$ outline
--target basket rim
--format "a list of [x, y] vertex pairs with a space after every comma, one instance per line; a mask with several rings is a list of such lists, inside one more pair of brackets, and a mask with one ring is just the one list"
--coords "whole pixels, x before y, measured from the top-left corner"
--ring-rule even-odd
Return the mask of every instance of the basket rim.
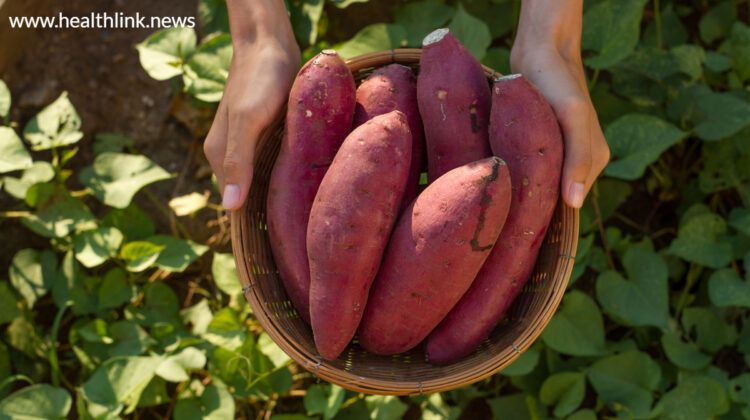
[[[561, 271], [561, 281], [552, 281], [551, 290], [544, 300], [542, 309], [534, 316], [512, 343], [498, 354], [459, 373], [424, 381], [399, 380], [395, 381], [367, 378], [333, 366], [319, 357], [313, 357], [272, 322], [272, 315], [255, 285], [251, 275], [252, 256], [244, 253], [246, 236], [249, 231], [248, 202], [230, 215], [232, 249], [244, 296], [250, 305], [253, 314], [269, 336], [291, 359], [314, 375], [351, 391], [382, 395], [418, 395], [449, 390], [480, 381], [497, 373], [515, 360], [535, 342], [556, 311], [561, 301], [572, 273], [579, 236], [580, 211], [566, 205], [560, 196], [556, 212], [562, 212], [562, 216], [569, 224], [572, 235], [566, 234], [567, 242], [563, 248], [570, 250], [570, 254], [562, 254], [557, 257], [564, 265]], [[422, 49], [394, 49], [369, 53], [345, 60], [353, 74], [365, 69], [392, 63], [415, 64], [419, 62]], [[285, 107], [261, 137], [270, 135], [270, 128], [282, 124], [286, 112]], [[494, 78], [501, 73], [483, 65], [487, 78]], [[259, 148], [265, 142], [258, 141]]]

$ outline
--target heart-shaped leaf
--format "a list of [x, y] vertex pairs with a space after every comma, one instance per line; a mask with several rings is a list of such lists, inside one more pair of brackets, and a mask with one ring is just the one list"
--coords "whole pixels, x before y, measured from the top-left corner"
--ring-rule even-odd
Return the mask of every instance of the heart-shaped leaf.
[[74, 242], [76, 257], [80, 263], [89, 268], [99, 266], [110, 258], [115, 256], [123, 240], [123, 236], [121, 232], [115, 228], [111, 227], [101, 227], [96, 229], [84, 231], [75, 237]]
[[46, 384], [38, 384], [23, 388], [7, 397], [0, 402], [0, 418], [8, 419], [43, 420], [63, 419], [67, 418], [72, 406], [72, 400], [69, 393], [65, 389], [56, 387]]
[[9, 271], [10, 282], [26, 301], [29, 307], [33, 307], [37, 300], [46, 294], [55, 282], [57, 266], [57, 259], [54, 253], [48, 250], [42, 251], [38, 251], [31, 249], [24, 249], [17, 252], [13, 258]]
[[185, 66], [183, 79], [186, 91], [197, 99], [207, 102], [217, 102], [221, 100], [228, 75], [233, 52], [232, 48], [231, 37], [225, 34], [220, 34], [205, 40], [191, 57]]
[[605, 311], [612, 315], [617, 320], [629, 326], [654, 326], [663, 328], [667, 326], [668, 318], [668, 274], [667, 267], [661, 256], [653, 251], [649, 243], [631, 246], [622, 258], [629, 281], [625, 279], [620, 273], [611, 270], [600, 274], [596, 284], [596, 290], [597, 298]]
[[[0, 173], [2, 173], [30, 168], [32, 165], [32, 159], [21, 140], [12, 128], [0, 126]], [[0, 95], [3, 93], [0, 90]]]
[[586, 59], [586, 64], [593, 68], [607, 68], [625, 59], [634, 49], [638, 43], [642, 13], [647, 0], [620, 1], [616, 0], [603, 0], [588, 8], [584, 16], [582, 44], [584, 49], [593, 50], [597, 52], [596, 56]]
[[658, 387], [661, 377], [661, 370], [656, 362], [648, 355], [639, 351], [630, 351], [601, 359], [592, 365], [588, 372], [589, 379], [600, 398], [616, 411], [622, 411], [627, 417], [629, 413], [632, 417], [639, 418], [646, 417], [650, 411], [653, 400], [653, 393]]
[[585, 374], [578, 372], [561, 372], [549, 376], [544, 382], [540, 390], [540, 399], [542, 403], [549, 406], [554, 405], [554, 415], [560, 419], [570, 414], [578, 408], [582, 402], [585, 395]]
[[595, 302], [588, 296], [581, 292], [575, 290], [567, 293], [562, 302], [561, 308], [550, 321], [547, 327], [542, 334], [543, 341], [551, 348], [565, 354], [579, 356], [595, 356], [603, 354], [605, 350], [604, 328], [602, 316]]
[[79, 177], [82, 183], [91, 189], [94, 195], [105, 204], [120, 209], [127, 207], [136, 193], [145, 186], [155, 182], [171, 178], [169, 173], [149, 159], [143, 156], [108, 152], [98, 155], [95, 159], [93, 165], [82, 170]]
[[714, 272], [709, 279], [708, 286], [708, 292], [711, 302], [715, 305], [721, 307], [731, 306], [750, 307], [750, 283], [740, 278], [736, 271], [732, 269], [722, 269]]
[[153, 78], [157, 80], [166, 80], [182, 74], [182, 67], [195, 50], [197, 42], [195, 30], [191, 28], [178, 27], [158, 31], [154, 33], [141, 43], [136, 46], [141, 64], [145, 71]]
[[704, 213], [683, 221], [679, 228], [677, 238], [670, 244], [669, 252], [687, 261], [699, 264], [704, 266], [718, 269], [727, 266], [732, 258], [732, 248], [730, 243], [723, 238], [727, 229], [725, 220], [715, 213]]
[[24, 137], [31, 145], [33, 150], [38, 151], [62, 147], [76, 143], [83, 137], [83, 133], [80, 131], [81, 121], [79, 116], [73, 105], [69, 100], [67, 92], [63, 92], [60, 97], [51, 104], [46, 107], [27, 124], [24, 130]]

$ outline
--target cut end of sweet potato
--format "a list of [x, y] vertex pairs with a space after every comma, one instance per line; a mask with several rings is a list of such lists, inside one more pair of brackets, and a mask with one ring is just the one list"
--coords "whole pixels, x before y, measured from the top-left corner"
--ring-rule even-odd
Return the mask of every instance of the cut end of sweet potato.
[[324, 49], [326, 50], [322, 50], [320, 54], [321, 54], [329, 56], [337, 56], [338, 54], [335, 50], [331, 49]]
[[423, 46], [427, 46], [440, 41], [447, 35], [450, 33], [449, 28], [441, 28], [432, 32], [425, 37], [422, 44]]

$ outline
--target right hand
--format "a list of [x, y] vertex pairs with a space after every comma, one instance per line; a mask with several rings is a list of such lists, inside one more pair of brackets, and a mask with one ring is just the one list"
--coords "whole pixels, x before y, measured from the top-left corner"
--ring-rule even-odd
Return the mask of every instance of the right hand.
[[252, 179], [255, 149], [259, 137], [272, 122], [286, 103], [291, 86], [300, 64], [300, 51], [295, 41], [287, 19], [286, 25], [276, 29], [280, 33], [265, 37], [257, 36], [250, 42], [234, 41], [234, 53], [224, 94], [204, 144], [204, 152], [215, 174], [223, 197], [222, 204], [226, 210], [239, 210], [246, 199]]

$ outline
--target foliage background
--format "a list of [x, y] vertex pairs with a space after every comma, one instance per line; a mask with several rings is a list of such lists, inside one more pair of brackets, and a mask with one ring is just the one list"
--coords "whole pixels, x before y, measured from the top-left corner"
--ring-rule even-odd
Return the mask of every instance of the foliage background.
[[[412, 398], [365, 396], [320, 382], [292, 364], [260, 329], [242, 298], [228, 249], [194, 242], [180, 222], [219, 212], [217, 192], [188, 194], [162, 205], [148, 186], [175, 176], [138, 152], [128, 137], [104, 132], [97, 134], [92, 151], [79, 151], [81, 120], [66, 93], [27, 121], [11, 121], [12, 97], [0, 82], [0, 180], [1, 194], [0, 231], [20, 224], [38, 240], [33, 248], [15, 249], [11, 264], [0, 273], [0, 418], [115, 418], [119, 417], [228, 418], [426, 418], [593, 419], [597, 418], [750, 419], [750, 321], [750, 94], [750, 51], [749, 2], [732, 0], [585, 0], [583, 48], [589, 86], [614, 157], [586, 203], [574, 276], [559, 311], [534, 347], [502, 373], [478, 384], [446, 393]], [[434, 28], [448, 25], [480, 60], [505, 73], [519, 8], [518, 0], [403, 1], [331, 0], [287, 0], [287, 4], [305, 60], [323, 48], [334, 47], [344, 56], [402, 46], [418, 46], [422, 37]], [[170, 80], [175, 95], [200, 112], [211, 114], [220, 100], [232, 52], [223, 0], [201, 0], [199, 10], [201, 28], [158, 31], [137, 47], [143, 68], [153, 79]], [[154, 223], [156, 211], [169, 213], [172, 227]], [[198, 276], [210, 276], [211, 282], [194, 282]], [[215, 223], [206, 229], [221, 230], [227, 227]]]

